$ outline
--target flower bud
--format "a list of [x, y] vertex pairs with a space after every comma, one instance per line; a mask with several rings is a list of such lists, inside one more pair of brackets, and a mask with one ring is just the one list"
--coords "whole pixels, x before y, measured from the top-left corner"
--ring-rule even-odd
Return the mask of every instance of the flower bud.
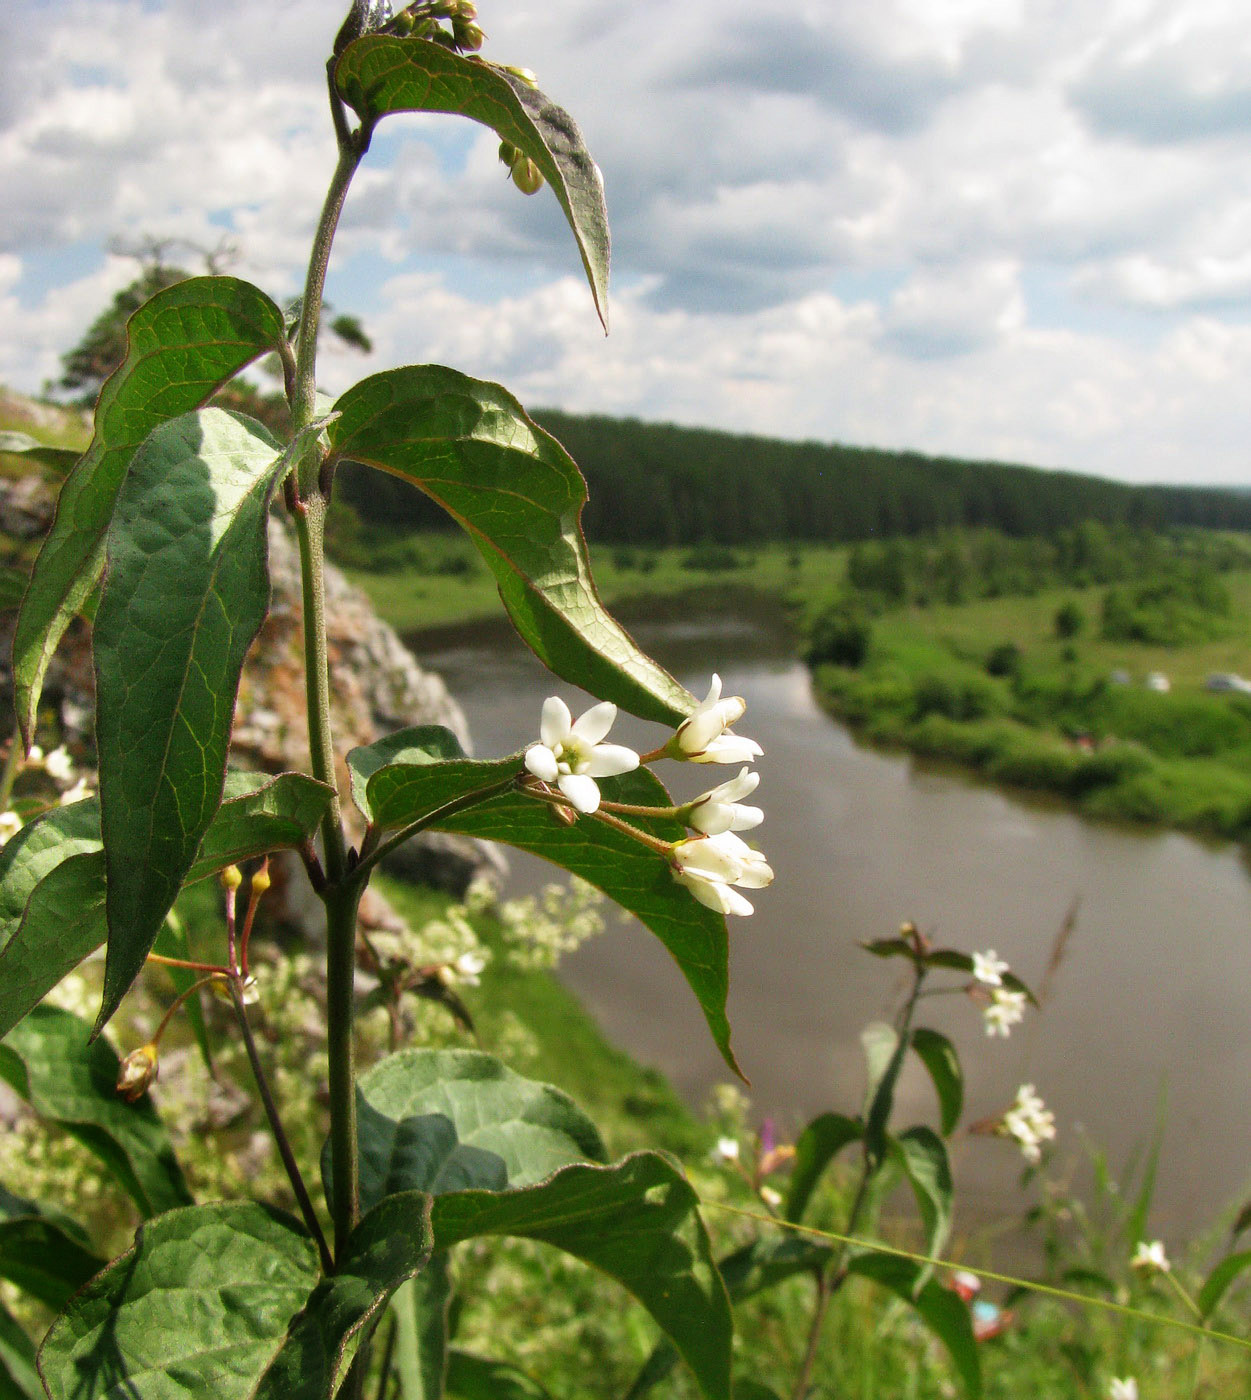
[[252, 897], [260, 899], [271, 887], [272, 881], [267, 861], [252, 876], [250, 887]]
[[459, 49], [469, 52], [476, 52], [481, 49], [486, 36], [483, 30], [474, 22], [463, 22], [457, 17], [453, 22], [453, 33], [456, 45]]
[[237, 891], [242, 883], [242, 875], [237, 865], [231, 864], [222, 870], [219, 877], [222, 885], [229, 892]]
[[531, 89], [538, 90], [538, 81], [534, 72], [528, 68], [503, 64], [503, 70], [515, 77]]
[[159, 1063], [157, 1045], [151, 1042], [131, 1052], [121, 1061], [116, 1086], [117, 1090], [128, 1102], [135, 1103], [157, 1078]]
[[518, 158], [520, 154], [515, 146], [506, 140], [501, 140], [498, 150], [498, 157], [501, 162], [510, 169]]
[[529, 157], [522, 156], [512, 165], [511, 177], [517, 188], [527, 195], [534, 195], [544, 185], [544, 178], [537, 166]]

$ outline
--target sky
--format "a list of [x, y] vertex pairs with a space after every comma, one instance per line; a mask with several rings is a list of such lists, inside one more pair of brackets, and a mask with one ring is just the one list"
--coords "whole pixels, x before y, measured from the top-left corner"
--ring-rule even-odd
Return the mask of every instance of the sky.
[[[1076, 469], [1125, 480], [1247, 484], [1251, 420], [1251, 9], [1241, 0], [799, 0], [784, 6], [733, 0], [478, 0], [488, 59], [533, 69], [545, 93], [573, 113], [604, 175], [614, 242], [611, 335], [603, 337], [568, 229], [549, 189], [527, 199], [508, 182], [487, 129], [443, 116], [386, 118], [348, 201], [327, 290], [337, 310], [358, 314], [376, 343], [372, 355], [340, 349], [323, 356], [322, 377], [331, 393], [392, 364], [438, 362], [505, 384], [525, 405]], [[295, 295], [334, 155], [322, 68], [346, 0], [0, 0], [0, 382], [33, 393], [137, 265], [111, 249], [149, 237], [234, 247], [230, 269], [282, 300]]]

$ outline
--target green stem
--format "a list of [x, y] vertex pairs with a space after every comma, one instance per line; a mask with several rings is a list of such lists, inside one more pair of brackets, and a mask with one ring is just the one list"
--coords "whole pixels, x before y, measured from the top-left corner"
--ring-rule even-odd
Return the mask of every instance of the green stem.
[[7, 810], [16, 777], [21, 767], [23, 753], [20, 736], [15, 730], [0, 776], [0, 811]]
[[368, 873], [388, 854], [413, 836], [450, 816], [477, 805], [510, 790], [516, 782], [516, 774], [510, 774], [508, 778], [472, 791], [448, 802], [403, 828], [385, 841], [371, 847], [368, 836], [361, 858], [354, 871], [355, 877], [363, 882]]
[[355, 957], [357, 909], [363, 886], [352, 881], [345, 886], [331, 886], [323, 896], [327, 917], [327, 1022], [328, 1086], [331, 1115], [330, 1140], [333, 1186], [334, 1247], [336, 1259], [343, 1258], [349, 1236], [359, 1217], [359, 1173], [353, 1029]]

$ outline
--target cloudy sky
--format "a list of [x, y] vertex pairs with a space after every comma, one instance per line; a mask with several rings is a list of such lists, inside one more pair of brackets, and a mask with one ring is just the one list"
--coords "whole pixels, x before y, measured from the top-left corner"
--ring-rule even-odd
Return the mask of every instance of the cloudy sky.
[[[360, 313], [377, 344], [372, 357], [340, 352], [325, 359], [327, 388], [395, 363], [437, 361], [507, 384], [526, 404], [1075, 468], [1129, 480], [1247, 482], [1251, 418], [1251, 11], [1242, 0], [800, 0], [784, 6], [735, 0], [479, 0], [488, 58], [534, 68], [545, 91], [575, 115], [605, 176], [614, 237], [612, 336], [602, 337], [569, 235], [549, 190], [527, 200], [506, 181], [490, 132], [446, 117], [395, 117], [383, 123], [349, 201], [328, 291], [338, 309]], [[281, 299], [293, 295], [333, 157], [321, 69], [347, 0], [0, 0], [0, 382], [35, 391], [135, 264], [108, 251], [109, 241], [149, 235], [237, 245], [233, 269]]]

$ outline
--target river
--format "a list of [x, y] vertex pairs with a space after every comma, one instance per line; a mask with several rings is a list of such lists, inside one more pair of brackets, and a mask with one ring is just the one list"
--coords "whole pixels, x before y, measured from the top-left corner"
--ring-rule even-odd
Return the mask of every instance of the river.
[[[893, 934], [907, 918], [937, 941], [970, 951], [994, 948], [1036, 990], [1042, 985], [1059, 930], [1074, 907], [1077, 917], [1043, 1007], [1006, 1041], [984, 1037], [977, 1008], [962, 996], [924, 1002], [922, 1020], [953, 1037], [966, 1074], [966, 1123], [1003, 1111], [1022, 1082], [1033, 1082], [1058, 1117], [1055, 1169], [1086, 1177], [1084, 1142], [1105, 1149], [1115, 1169], [1150, 1139], [1163, 1095], [1166, 1121], [1152, 1233], [1178, 1243], [1205, 1226], [1251, 1182], [1247, 1086], [1251, 1081], [1251, 880], [1237, 848], [1208, 846], [1183, 835], [1089, 823], [1062, 808], [1012, 796], [902, 755], [868, 749], [817, 707], [781, 615], [762, 604], [744, 603], [742, 612], [692, 616], [625, 615], [635, 638], [699, 696], [714, 669], [749, 708], [739, 728], [764, 746], [757, 802], [766, 809], [766, 823], [753, 834], [777, 873], [772, 889], [752, 894], [756, 915], [731, 921], [731, 1024], [756, 1114], [792, 1131], [821, 1109], [858, 1112], [862, 1081], [859, 1030], [868, 1019], [889, 1017], [903, 984], [902, 964], [876, 960], [857, 948], [859, 941]], [[565, 961], [560, 972], [612, 1037], [642, 1061], [658, 1066], [696, 1108], [714, 1083], [729, 1080], [688, 988], [662, 946], [638, 926], [610, 919], [608, 931]], [[541, 700], [558, 691], [579, 714], [581, 693], [551, 677], [503, 625], [473, 628], [452, 642], [436, 634], [411, 640], [423, 663], [441, 672], [466, 710], [478, 754], [510, 752], [536, 736]], [[1008, 1142], [964, 1137], [953, 1146], [960, 1224], [979, 1227], [1020, 1210], [1019, 1158]], [[915, 1069], [901, 1082], [899, 1124], [933, 1118], [932, 1090]], [[512, 890], [532, 889], [555, 875], [550, 867], [513, 853]], [[611, 738], [652, 748], [661, 731], [622, 717]], [[732, 770], [679, 770], [689, 797]]]

